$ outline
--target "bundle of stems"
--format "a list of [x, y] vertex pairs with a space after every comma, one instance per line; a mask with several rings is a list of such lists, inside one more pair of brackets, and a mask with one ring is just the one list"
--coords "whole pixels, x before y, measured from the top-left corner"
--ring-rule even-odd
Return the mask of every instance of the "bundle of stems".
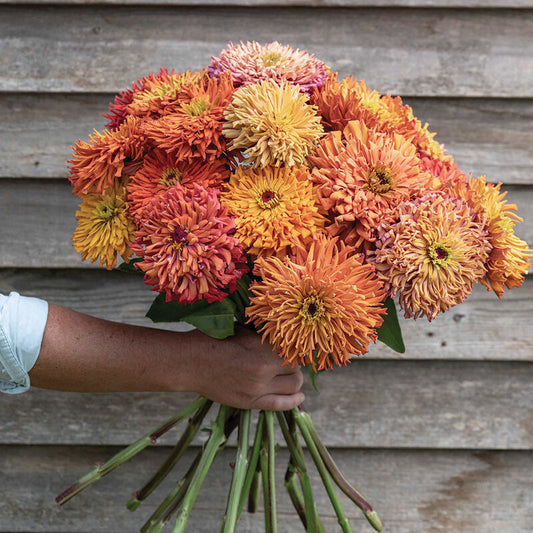
[[[306, 533], [324, 533], [315, 502], [301, 442], [302, 438], [321, 478], [343, 533], [353, 532], [337, 496], [334, 484], [359, 508], [375, 531], [381, 531], [383, 526], [376, 512], [362, 495], [345, 479], [318, 435], [308, 414], [301, 407], [285, 412], [260, 411], [256, 423], [254, 438], [250, 447], [251, 411], [220, 405], [216, 418], [211, 424], [208, 437], [185, 473], [141, 528], [141, 533], [160, 533], [169, 521], [174, 520], [173, 533], [184, 533], [192, 509], [206, 475], [216, 458], [224, 448], [234, 430], [238, 429], [237, 450], [221, 533], [233, 533], [246, 504], [249, 513], [257, 510], [262, 487], [265, 533], [277, 533], [275, 466], [276, 445], [274, 427], [276, 418], [290, 454], [284, 481], [287, 492]], [[188, 422], [180, 438], [162, 465], [141, 488], [133, 493], [127, 505], [128, 509], [134, 512], [171, 472], [195, 437], [212, 405], [210, 400], [200, 397], [179, 413], [81, 478], [56, 498], [58, 504], [63, 505], [77, 494], [134, 456], [182, 421]]]

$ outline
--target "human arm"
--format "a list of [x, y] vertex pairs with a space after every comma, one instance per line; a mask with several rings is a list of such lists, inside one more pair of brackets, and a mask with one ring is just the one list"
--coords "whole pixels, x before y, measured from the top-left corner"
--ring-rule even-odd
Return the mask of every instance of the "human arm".
[[260, 336], [245, 328], [237, 327], [235, 336], [222, 341], [213, 340], [196, 330], [180, 333], [117, 323], [99, 319], [62, 307], [50, 305], [39, 357], [29, 374], [33, 386], [58, 390], [88, 392], [155, 391], [194, 391], [211, 399], [234, 407], [279, 410], [291, 409], [303, 401], [303, 394], [299, 391], [303, 381], [302, 372], [298, 368], [282, 367], [280, 357], [273, 352], [270, 346], [261, 344]]

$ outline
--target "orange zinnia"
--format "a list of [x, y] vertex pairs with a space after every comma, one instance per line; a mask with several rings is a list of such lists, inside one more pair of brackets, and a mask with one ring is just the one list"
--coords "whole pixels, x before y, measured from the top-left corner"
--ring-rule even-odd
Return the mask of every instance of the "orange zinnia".
[[266, 167], [259, 169], [239, 168], [231, 177], [222, 196], [221, 201], [228, 209], [229, 213], [236, 217], [236, 236], [251, 255], [272, 255], [285, 256], [295, 246], [305, 246], [310, 243], [314, 234], [322, 229], [325, 219], [318, 211], [318, 200], [315, 189], [309, 178], [308, 167]]
[[146, 122], [143, 129], [149, 139], [157, 146], [180, 160], [199, 158], [203, 160], [213, 159], [222, 155], [226, 148], [226, 143], [222, 133], [222, 127], [224, 120], [224, 113], [233, 93], [233, 85], [230, 73], [223, 73], [219, 79], [211, 78], [197, 85], [192, 83], [183, 87], [180, 94], [180, 105], [174, 109], [172, 114], [165, 115], [161, 119]]
[[69, 161], [69, 167], [71, 174], [69, 178], [73, 186], [73, 193], [78, 194], [86, 194], [90, 192], [102, 193], [121, 179], [124, 173], [132, 172], [140, 165], [145, 147], [145, 140], [140, 131], [138, 118], [128, 117], [125, 122], [114, 131], [105, 130], [101, 133], [94, 131], [89, 143], [79, 140], [73, 150], [74, 159]]
[[378, 329], [382, 323], [385, 310], [381, 305], [386, 295], [371, 265], [363, 264], [359, 256], [353, 254], [354, 249], [332, 239], [322, 237], [311, 243], [308, 250], [300, 249], [292, 260], [288, 256], [283, 260], [277, 257], [259, 258], [256, 262], [254, 273], [262, 279], [251, 284], [251, 304], [247, 309], [247, 315], [263, 335], [263, 340], [271, 344], [287, 364], [311, 365], [314, 370], [332, 369], [332, 365], [346, 365], [352, 356], [366, 353], [371, 340], [376, 342]]

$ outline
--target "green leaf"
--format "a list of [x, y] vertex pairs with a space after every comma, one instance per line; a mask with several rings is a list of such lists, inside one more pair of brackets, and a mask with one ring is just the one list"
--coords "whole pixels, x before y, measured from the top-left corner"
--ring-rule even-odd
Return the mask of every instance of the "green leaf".
[[224, 339], [234, 334], [234, 324], [235, 304], [230, 298], [225, 298], [224, 300], [208, 304], [208, 306], [182, 318], [182, 320], [196, 327], [205, 334], [217, 339]]
[[180, 304], [175, 301], [166, 302], [165, 297], [165, 293], [160, 293], [154, 300], [146, 315], [149, 318], [154, 322], [177, 322], [182, 321], [184, 317], [207, 308], [209, 304], [205, 299], [199, 300], [192, 304]]
[[142, 258], [133, 258], [128, 262], [124, 262], [119, 265], [116, 269], [124, 272], [139, 274], [143, 274], [145, 273], [141, 270], [136, 268], [135, 264], [143, 260]]
[[384, 320], [382, 325], [378, 331], [378, 339], [392, 349], [399, 353], [405, 353], [405, 347], [394, 301], [392, 298], [388, 297], [385, 302], [385, 305], [387, 309], [387, 315], [384, 316]]

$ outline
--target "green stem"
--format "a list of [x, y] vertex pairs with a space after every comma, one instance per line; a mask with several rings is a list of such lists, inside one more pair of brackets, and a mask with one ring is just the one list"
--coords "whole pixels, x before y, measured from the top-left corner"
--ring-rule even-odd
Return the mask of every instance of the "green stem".
[[[240, 516], [244, 507], [246, 500], [251, 493], [251, 489], [255, 478], [256, 481], [256, 485], [258, 485], [257, 480], [257, 468], [259, 461], [259, 455], [261, 446], [264, 427], [264, 413], [261, 411], [258, 418], [254, 440], [246, 474], [240, 499], [238, 511], [238, 516]], [[255, 508], [251, 511], [249, 507], [249, 512], [255, 512]]]
[[213, 402], [208, 400], [195, 414], [190, 420], [186, 428], [181, 437], [166, 460], [156, 472], [142, 488], [134, 493], [126, 507], [131, 511], [136, 510], [139, 506], [167, 476], [178, 462], [198, 431]]
[[303, 452], [299, 441], [294, 419], [291, 412], [289, 411], [285, 413], [285, 418], [281, 413], [277, 413], [278, 421], [291, 455], [291, 463], [298, 474], [304, 497], [304, 506], [307, 519], [307, 531], [311, 533], [317, 533], [322, 532], [322, 527], [319, 520], [317, 511], [313, 496], [311, 483], [308, 475]]
[[306, 531], [309, 531], [308, 527], [306, 514], [304, 506], [304, 502], [301, 497], [296, 480], [295, 467], [290, 460], [286, 472], [284, 482], [286, 488], [292, 503]]
[[236, 523], [239, 515], [239, 505], [248, 463], [248, 449], [250, 418], [250, 410], [242, 410], [240, 414], [238, 443], [237, 458], [235, 463], [225, 516], [222, 528], [222, 533], [230, 533], [234, 532]]
[[134, 443], [122, 450], [105, 463], [96, 467], [96, 468], [81, 478], [74, 484], [58, 496], [56, 498], [56, 502], [61, 506], [90, 485], [133, 457], [148, 446], [155, 443], [157, 439], [177, 424], [189, 416], [210, 400], [200, 397], [183, 410], [152, 431], [147, 434]]
[[212, 463], [219, 450], [225, 445], [227, 438], [225, 434], [225, 423], [228, 418], [230, 408], [224, 405], [221, 405], [218, 415], [209, 438], [202, 449], [202, 455], [199, 463], [193, 475], [192, 479], [177, 516], [175, 524], [173, 529], [173, 533], [184, 533], [189, 516], [202, 484]]
[[141, 529], [141, 533], [159, 533], [170, 519], [171, 516], [181, 503], [190, 484], [192, 478], [201, 458], [202, 451], [200, 450], [184, 476], [176, 485], [154, 512]]
[[294, 418], [303, 437], [310, 453], [322, 479], [332, 505], [335, 511], [339, 525], [344, 533], [352, 533], [352, 530], [345, 516], [335, 491], [327, 469], [310, 434], [304, 419], [303, 414], [298, 408], [292, 410]]
[[275, 441], [273, 415], [273, 411], [265, 411], [265, 427], [266, 431], [263, 436], [263, 445], [261, 451], [261, 473], [263, 480], [264, 503], [265, 521], [265, 531], [269, 533], [277, 533], [277, 517], [276, 506], [275, 483]]
[[261, 457], [261, 451], [260, 451], [257, 464], [254, 473], [248, 497], [248, 504], [247, 511], [252, 514], [256, 513], [259, 506], [259, 500], [261, 488], [262, 480]]
[[322, 459], [328, 471], [335, 482], [345, 495], [353, 501], [363, 512], [369, 522], [376, 531], [381, 532], [383, 528], [380, 518], [367, 500], [352, 486], [348, 482], [341, 472], [324, 444], [320, 438], [313, 425], [311, 418], [306, 412], [302, 412], [301, 416], [306, 425], [310, 435], [313, 440]]

